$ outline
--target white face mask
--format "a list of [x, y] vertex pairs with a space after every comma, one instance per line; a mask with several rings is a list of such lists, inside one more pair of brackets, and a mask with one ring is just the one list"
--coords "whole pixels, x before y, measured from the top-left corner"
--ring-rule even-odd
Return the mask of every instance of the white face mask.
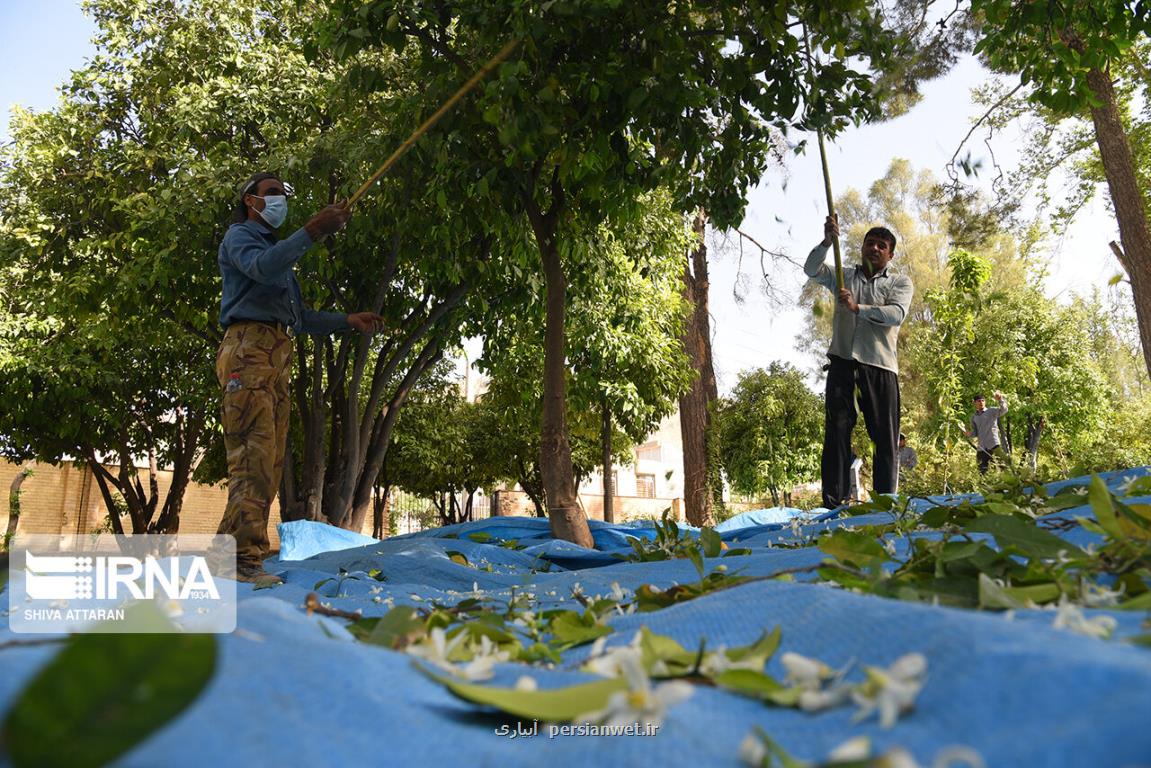
[[277, 228], [285, 221], [288, 211], [287, 199], [286, 196], [264, 196], [265, 208], [261, 211], [257, 211], [261, 218], [273, 229]]

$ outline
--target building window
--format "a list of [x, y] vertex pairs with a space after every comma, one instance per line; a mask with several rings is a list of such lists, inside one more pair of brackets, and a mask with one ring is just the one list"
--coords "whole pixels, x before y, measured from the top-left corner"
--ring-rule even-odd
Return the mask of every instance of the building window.
[[650, 442], [640, 446], [636, 450], [637, 459], [642, 461], [647, 460], [658, 462], [662, 460], [662, 453], [660, 444], [657, 442]]
[[[619, 484], [619, 478], [617, 469], [612, 471], [612, 495], [616, 496], [620, 495]], [[603, 492], [606, 490], [604, 486], [602, 474], [600, 480], [600, 491]]]
[[656, 498], [656, 490], [655, 475], [651, 474], [636, 474], [637, 496], [643, 498]]

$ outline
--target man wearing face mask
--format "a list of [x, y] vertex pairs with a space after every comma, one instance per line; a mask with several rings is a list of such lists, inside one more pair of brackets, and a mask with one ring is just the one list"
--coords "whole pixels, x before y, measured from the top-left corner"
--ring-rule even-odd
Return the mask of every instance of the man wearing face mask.
[[[897, 356], [898, 332], [910, 306], [914, 288], [909, 277], [888, 270], [897, 245], [895, 235], [885, 227], [874, 227], [864, 235], [859, 266], [843, 266], [844, 286], [838, 293], [834, 314], [825, 397], [825, 435], [821, 465], [824, 507], [835, 508], [849, 499], [851, 455], [851, 435], [857, 419], [856, 398], [874, 448], [872, 468], [875, 493], [894, 493], [898, 487], [897, 439], [899, 435], [900, 407]], [[834, 270], [825, 263], [827, 252], [838, 232], [837, 220], [827, 217], [824, 240], [812, 250], [804, 266], [807, 275], [826, 289], [837, 292]]]
[[369, 335], [383, 328], [383, 318], [371, 312], [349, 314], [314, 311], [305, 307], [293, 266], [315, 242], [342, 229], [352, 214], [345, 203], [329, 205], [312, 216], [302, 227], [281, 241], [276, 233], [288, 214], [286, 187], [275, 174], [258, 173], [243, 185], [233, 215], [233, 220], [219, 248], [218, 262], [223, 281], [220, 321], [226, 333], [217, 354], [216, 373], [223, 391], [222, 419], [229, 472], [229, 499], [218, 532], [234, 535], [237, 543], [237, 579], [268, 586], [283, 580], [264, 571], [263, 562], [269, 551], [267, 529], [271, 506], [280, 485], [290, 413], [289, 387], [294, 333], [323, 335], [354, 330]]

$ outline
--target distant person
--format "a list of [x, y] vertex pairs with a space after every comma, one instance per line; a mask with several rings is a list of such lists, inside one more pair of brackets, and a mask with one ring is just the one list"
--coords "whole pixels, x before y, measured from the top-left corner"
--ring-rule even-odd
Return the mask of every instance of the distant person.
[[976, 442], [978, 467], [981, 474], [986, 474], [993, 459], [1001, 461], [1005, 458], [1001, 444], [998, 419], [1008, 411], [1006, 399], [999, 391], [993, 394], [999, 407], [987, 408], [985, 404], [985, 397], [981, 394], [974, 395], [973, 400], [975, 411], [970, 420], [966, 435], [969, 439], [974, 438]]
[[902, 482], [908, 472], [917, 466], [918, 460], [916, 452], [912, 447], [907, 444], [906, 435], [900, 432], [898, 446], [898, 459], [900, 482]]
[[295, 333], [323, 335], [354, 330], [370, 335], [383, 327], [383, 318], [368, 311], [350, 314], [313, 311], [305, 307], [293, 266], [315, 242], [342, 229], [352, 214], [345, 203], [330, 205], [315, 213], [303, 226], [281, 241], [276, 233], [288, 215], [288, 189], [275, 174], [261, 173], [253, 175], [242, 187], [233, 212], [233, 221], [219, 246], [218, 261], [223, 283], [220, 322], [225, 331], [216, 359], [216, 371], [222, 393], [222, 423], [228, 468], [228, 500], [218, 532], [236, 537], [237, 580], [265, 585], [282, 582], [282, 578], [265, 572], [263, 562], [269, 552], [268, 526], [271, 505], [279, 488], [286, 445], [290, 408], [289, 388]]
[[[875, 493], [895, 493], [898, 483], [897, 438], [899, 433], [900, 403], [897, 355], [898, 331], [908, 312], [913, 293], [911, 278], [888, 269], [896, 248], [896, 236], [886, 227], [874, 227], [866, 232], [860, 251], [861, 264], [843, 267], [844, 287], [837, 295], [830, 348], [825, 403], [825, 432], [821, 465], [823, 505], [832, 510], [850, 498], [851, 435], [857, 420], [856, 391], [869, 437], [873, 443], [873, 485]], [[839, 233], [837, 221], [829, 216], [825, 222], [825, 239], [812, 250], [804, 266], [806, 275], [835, 294], [836, 290], [835, 270], [826, 263], [827, 251]]]

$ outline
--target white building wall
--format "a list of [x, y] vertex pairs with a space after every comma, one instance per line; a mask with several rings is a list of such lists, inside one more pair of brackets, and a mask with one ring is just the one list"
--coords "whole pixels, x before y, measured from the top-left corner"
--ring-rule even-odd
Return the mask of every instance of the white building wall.
[[[678, 409], [662, 421], [638, 448], [630, 465], [618, 465], [614, 467], [619, 486], [613, 490], [616, 496], [639, 497], [639, 475], [650, 475], [655, 481], [655, 498], [666, 499], [683, 498], [683, 447]], [[603, 494], [602, 471], [596, 471], [589, 476], [580, 489], [581, 495]], [[658, 451], [658, 458], [647, 456]], [[641, 459], [637, 454], [645, 455]]]

